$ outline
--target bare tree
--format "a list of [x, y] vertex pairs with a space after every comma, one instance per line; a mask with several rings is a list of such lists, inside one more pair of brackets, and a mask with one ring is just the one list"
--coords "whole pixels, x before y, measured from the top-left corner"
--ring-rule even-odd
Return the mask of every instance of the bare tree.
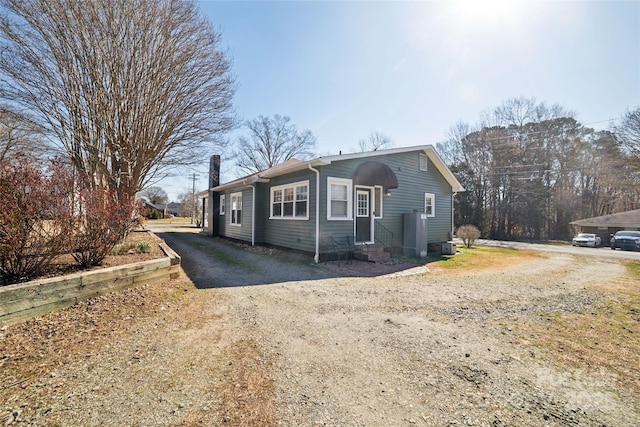
[[376, 151], [380, 149], [385, 149], [392, 148], [395, 144], [393, 140], [388, 136], [379, 131], [372, 131], [370, 135], [366, 138], [359, 141], [359, 148], [360, 152]]
[[21, 162], [26, 159], [32, 162], [36, 162], [40, 160], [44, 157], [44, 149], [41, 135], [38, 126], [25, 116], [10, 109], [5, 106], [0, 108], [0, 162], [15, 160], [19, 158]]
[[200, 218], [202, 213], [202, 206], [198, 202], [198, 198], [195, 193], [191, 190], [187, 190], [178, 195], [179, 202], [181, 206], [179, 214], [183, 217], [191, 217], [192, 223]]
[[444, 142], [436, 143], [436, 147], [438, 152], [446, 163], [450, 165], [457, 164], [464, 161], [464, 151], [462, 145], [464, 138], [472, 132], [472, 130], [469, 124], [460, 120], [453, 125], [452, 125], [447, 133], [447, 138]]
[[497, 107], [490, 112], [485, 114], [484, 119], [490, 126], [500, 125], [501, 126], [512, 126], [520, 128], [524, 127], [527, 123], [536, 123], [561, 117], [574, 117], [575, 113], [562, 107], [558, 104], [547, 105], [545, 102], [538, 102], [535, 97], [529, 98], [520, 97], [518, 98], [511, 98], [503, 101], [501, 105]]
[[232, 102], [235, 86], [229, 59], [221, 48], [220, 36], [198, 12], [194, 1], [170, 0], [86, 0], [0, 0], [4, 14], [0, 22], [0, 97], [10, 104], [29, 112], [52, 140], [67, 152], [76, 168], [90, 176], [95, 187], [116, 188], [132, 196], [141, 188], [162, 176], [169, 166], [193, 164], [208, 156], [206, 149], [219, 150], [223, 140], [221, 136], [235, 125]]
[[246, 121], [245, 125], [249, 132], [249, 136], [239, 136], [237, 143], [237, 150], [235, 154], [238, 166], [243, 173], [255, 173], [294, 158], [301, 160], [310, 159], [314, 154], [316, 139], [310, 130], [298, 131], [295, 125], [290, 122], [290, 118], [286, 116], [275, 115], [271, 117], [260, 116], [255, 119]]
[[148, 201], [153, 204], [165, 204], [168, 200], [168, 196], [165, 190], [160, 187], [156, 186], [152, 186], [144, 189], [139, 193], [140, 196], [145, 198]]
[[640, 173], [640, 106], [632, 110], [628, 110], [614, 128], [616, 135], [628, 152], [630, 164]]

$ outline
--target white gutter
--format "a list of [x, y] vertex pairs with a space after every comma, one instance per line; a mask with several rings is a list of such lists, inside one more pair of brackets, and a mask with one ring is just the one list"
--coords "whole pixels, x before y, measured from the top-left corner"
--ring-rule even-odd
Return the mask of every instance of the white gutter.
[[249, 186], [252, 188], [252, 240], [251, 245], [255, 247], [255, 214], [256, 210], [255, 203], [255, 193], [256, 189], [254, 184]]
[[454, 205], [454, 199], [457, 194], [458, 193], [454, 191], [453, 193], [452, 191], [451, 208], [451, 216], [452, 214], [451, 221], [451, 240], [453, 240], [455, 232]]
[[319, 263], [319, 237], [320, 205], [320, 174], [318, 170], [313, 168], [310, 163], [308, 165], [308, 169], [316, 173], [316, 209], [315, 238], [315, 249], [314, 262]]

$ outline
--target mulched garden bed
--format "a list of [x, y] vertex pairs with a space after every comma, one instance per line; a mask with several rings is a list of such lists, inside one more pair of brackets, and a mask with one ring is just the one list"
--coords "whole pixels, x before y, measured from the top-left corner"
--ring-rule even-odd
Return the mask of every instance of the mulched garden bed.
[[[124, 243], [115, 247], [107, 257], [102, 261], [101, 265], [88, 268], [83, 268], [76, 263], [71, 254], [66, 254], [61, 256], [54, 260], [46, 271], [38, 277], [32, 277], [22, 282], [25, 282], [45, 278], [55, 277], [82, 271], [89, 271], [108, 267], [112, 267], [161, 258], [166, 256], [159, 245], [163, 240], [146, 230], [133, 230], [127, 237]], [[146, 250], [143, 252], [139, 251], [142, 247]]]

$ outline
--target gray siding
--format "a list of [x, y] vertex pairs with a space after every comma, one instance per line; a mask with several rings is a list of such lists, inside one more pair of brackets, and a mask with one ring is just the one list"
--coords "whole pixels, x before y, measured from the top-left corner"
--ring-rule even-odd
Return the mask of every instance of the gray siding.
[[320, 235], [321, 239], [328, 236], [340, 237], [345, 236], [353, 236], [355, 231], [353, 220], [328, 220], [327, 191], [328, 177], [352, 179], [355, 169], [363, 160], [357, 160], [351, 161], [335, 163], [319, 168], [320, 172]]
[[[331, 235], [337, 237], [354, 235], [354, 222], [347, 220], [327, 220], [327, 177], [352, 179], [356, 168], [366, 160], [378, 161], [389, 166], [397, 176], [398, 188], [390, 190], [391, 195], [383, 197], [383, 218], [375, 220], [394, 233], [396, 246], [403, 246], [403, 214], [415, 210], [424, 213], [424, 193], [432, 193], [435, 197], [435, 216], [427, 218], [428, 242], [432, 244], [449, 240], [452, 217], [451, 206], [452, 196], [451, 187], [433, 164], [429, 161], [427, 171], [420, 171], [419, 166], [420, 151], [405, 153], [400, 153], [368, 158], [335, 161], [330, 165], [319, 167], [320, 175], [319, 201], [320, 209], [320, 237]], [[256, 183], [255, 205], [255, 242], [275, 245], [315, 253], [316, 174], [310, 169], [270, 179], [268, 183]], [[219, 217], [219, 235], [250, 242], [252, 238], [252, 190], [249, 186], [225, 190], [226, 215]], [[308, 180], [309, 218], [305, 220], [291, 219], [270, 219], [270, 195], [272, 187], [294, 183]], [[243, 207], [242, 226], [231, 226], [230, 194], [241, 191], [243, 195]]]
[[[251, 242], [252, 238], [251, 225], [252, 227], [252, 189], [245, 187], [226, 191], [220, 194], [225, 194], [225, 215], [219, 215], [219, 235], [240, 240]], [[238, 192], [242, 192], [242, 209], [241, 226], [231, 225], [231, 195]]]
[[[268, 183], [260, 184], [261, 202], [259, 208], [261, 214], [257, 216], [265, 219], [261, 223], [262, 228], [260, 231], [264, 243], [310, 252], [315, 252], [315, 208], [316, 174], [311, 171], [304, 171], [274, 178]], [[270, 196], [271, 188], [278, 186], [308, 180], [309, 184], [308, 193], [309, 202], [308, 206], [309, 212], [309, 220], [289, 219], [269, 219], [270, 213]]]
[[428, 243], [433, 243], [447, 241], [451, 230], [451, 200], [452, 196], [451, 187], [433, 164], [429, 161], [427, 171], [420, 171], [419, 166], [419, 153], [406, 153], [395, 156], [387, 164], [392, 167], [398, 178], [398, 188], [390, 191], [391, 196], [385, 197], [383, 225], [393, 231], [395, 236], [402, 236], [403, 232], [402, 218], [404, 213], [413, 211], [424, 212], [424, 193], [431, 193], [435, 194], [435, 216], [427, 218], [427, 227]]
[[[451, 204], [452, 194], [451, 187], [433, 164], [429, 161], [427, 171], [420, 171], [419, 166], [419, 152], [411, 152], [382, 156], [376, 156], [369, 159], [388, 165], [396, 175], [398, 180], [398, 188], [390, 190], [391, 195], [383, 197], [383, 218], [375, 220], [393, 232], [397, 245], [402, 245], [403, 225], [403, 213], [415, 211], [424, 212], [424, 193], [431, 193], [435, 195], [435, 216], [427, 218], [428, 236], [428, 243], [435, 243], [449, 240], [449, 233], [451, 229]], [[327, 221], [327, 198], [326, 194], [327, 177], [352, 178], [357, 166], [368, 159], [354, 159], [343, 161], [338, 161], [322, 168], [321, 185], [321, 235], [344, 235], [353, 234], [353, 223], [349, 221]]]
[[255, 244], [266, 243], [265, 231], [268, 224], [270, 196], [269, 193], [268, 184], [256, 183], [256, 208], [255, 213], [256, 217], [255, 228], [256, 226], [255, 235]]

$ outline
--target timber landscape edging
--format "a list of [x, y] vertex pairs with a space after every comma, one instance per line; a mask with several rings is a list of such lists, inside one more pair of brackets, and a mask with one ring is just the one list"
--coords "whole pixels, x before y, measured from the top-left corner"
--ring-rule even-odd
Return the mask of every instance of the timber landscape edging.
[[66, 275], [57, 277], [42, 279], [0, 287], [0, 325], [12, 323], [48, 313], [106, 293], [134, 287], [149, 283], [177, 279], [180, 273], [181, 257], [163, 241], [160, 246], [166, 256], [162, 258]]

